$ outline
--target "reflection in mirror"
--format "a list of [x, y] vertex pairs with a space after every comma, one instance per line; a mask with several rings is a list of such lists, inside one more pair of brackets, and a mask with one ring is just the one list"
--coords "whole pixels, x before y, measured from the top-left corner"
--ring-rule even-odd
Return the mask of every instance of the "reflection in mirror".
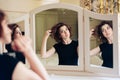
[[21, 21], [16, 23], [17, 24], [21, 27], [19, 27], [23, 35], [25, 35], [25, 25], [24, 21]]
[[20, 52], [19, 51], [15, 51], [12, 47], [12, 43], [15, 39], [21, 36], [23, 35], [21, 34], [25, 35], [23, 34], [24, 30], [24, 22], [22, 21], [23, 22], [16, 23], [12, 23], [8, 24], [8, 25], [12, 32], [11, 36], [12, 42], [11, 43], [5, 44], [5, 48], [6, 52], [9, 52], [4, 54], [6, 54], [13, 57], [17, 59], [25, 64], [25, 59], [24, 55]]
[[[78, 53], [75, 52], [75, 55], [75, 56], [73, 54], [72, 57], [77, 57], [74, 59], [75, 61], [76, 59], [75, 64], [67, 63], [64, 61], [62, 62], [64, 63], [60, 63], [60, 59], [59, 59], [61, 56], [57, 54], [59, 54], [53, 46], [54, 45], [57, 43], [53, 38], [49, 37], [47, 41], [46, 40], [47, 44], [46, 45], [47, 47], [45, 51], [51, 49], [51, 50], [52, 51], [47, 54], [51, 53], [51, 55], [43, 56], [41, 58], [40, 54], [43, 54], [40, 52], [42, 52], [41, 50], [45, 48], [42, 48], [42, 42], [43, 44], [42, 40], [47, 30], [49, 30], [56, 24], [61, 22], [66, 24], [70, 26], [72, 30], [71, 29], [72, 34], [71, 39], [68, 38], [68, 40], [67, 38], [68, 42], [65, 46], [71, 47], [67, 45], [69, 44], [68, 43], [71, 44], [69, 43], [74, 42], [70, 40], [75, 40], [76, 41], [74, 46], [76, 46], [77, 45], [76, 49], [75, 50], [75, 51], [77, 51], [78, 44], [78, 40], [77, 42], [78, 38], [78, 16], [77, 12], [71, 10], [60, 8], [56, 9], [52, 9], [46, 10], [42, 12], [36, 14], [35, 17], [35, 22], [36, 30], [35, 28], [36, 40], [36, 51], [38, 54], [38, 55], [45, 66], [46, 65], [53, 65], [51, 66], [60, 65], [78, 65], [78, 57]], [[70, 57], [69, 55], [71, 55], [67, 52], [63, 55], [64, 57], [63, 60], [65, 60], [65, 58], [67, 62], [70, 62], [71, 59], [69, 58], [68, 60], [65, 56], [69, 56]], [[68, 50], [74, 50], [73, 48]], [[44, 59], [43, 57], [48, 57]], [[64, 27], [66, 28], [65, 30], [68, 28]], [[67, 36], [66, 34], [65, 36]], [[77, 54], [77, 56], [76, 56], [76, 54]]]
[[107, 19], [107, 21], [99, 20], [91, 18], [89, 19], [90, 21], [90, 50], [91, 48], [90, 54], [91, 58], [90, 59], [91, 66], [100, 66], [109, 68], [113, 68], [113, 32], [112, 21], [108, 21]]

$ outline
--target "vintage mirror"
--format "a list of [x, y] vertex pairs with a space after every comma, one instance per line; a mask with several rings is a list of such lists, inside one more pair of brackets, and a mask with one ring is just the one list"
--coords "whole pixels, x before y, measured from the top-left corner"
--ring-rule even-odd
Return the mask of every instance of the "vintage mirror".
[[[46, 67], [47, 69], [62, 70], [83, 70], [83, 35], [82, 37], [83, 33], [83, 22], [82, 24], [83, 20], [83, 11], [81, 7], [80, 9], [80, 7], [68, 4], [58, 3], [54, 3], [56, 4], [51, 4], [42, 6], [32, 11], [31, 10], [30, 16], [31, 14], [31, 22], [32, 24], [30, 28], [31, 32], [30, 30], [30, 35], [31, 35], [34, 42], [33, 45], [36, 52], [42, 62]], [[51, 29], [51, 27], [60, 22], [63, 22], [71, 26], [72, 28], [72, 39], [74, 40], [78, 40], [79, 45], [78, 49], [79, 48], [78, 54], [79, 56], [78, 63], [79, 65], [78, 66], [68, 65], [70, 66], [66, 65], [58, 65], [58, 56], [57, 54], [51, 55], [53, 56], [46, 59], [42, 59], [40, 56], [40, 52], [41, 44], [43, 36], [44, 35], [46, 30]], [[47, 49], [51, 48], [56, 42], [53, 40], [55, 39], [49, 38], [47, 44]]]
[[[16, 23], [20, 26], [20, 30], [21, 30], [23, 34], [29, 36], [29, 14], [26, 14], [22, 16], [14, 19], [12, 19], [8, 22], [11, 23]], [[1, 52], [7, 52], [7, 50], [5, 48], [5, 44], [0, 43], [0, 48], [1, 46], [0, 51]]]
[[[64, 24], [70, 25], [72, 33], [72, 40], [78, 40], [78, 23], [77, 16], [78, 16], [77, 12], [67, 9], [59, 8], [55, 9], [53, 9], [45, 10], [36, 14], [35, 17], [35, 22], [36, 30], [35, 28], [36, 32], [35, 30], [36, 38], [36, 53], [39, 54], [41, 54], [40, 51], [42, 43], [42, 39], [46, 31], [52, 28], [52, 26], [53, 26], [58, 23], [61, 22], [66, 23]], [[54, 65], [52, 66], [58, 65], [58, 56], [59, 55], [55, 54], [54, 55], [50, 57], [45, 59], [41, 59], [42, 62], [43, 60], [43, 64], [46, 65]], [[48, 43], [47, 46], [47, 50], [51, 48], [56, 42], [53, 38], [49, 37], [47, 43]], [[39, 55], [37, 56], [41, 57]]]
[[[20, 26], [20, 30], [21, 30], [23, 35], [27, 36], [31, 36], [29, 34], [29, 14], [26, 14], [22, 16], [14, 19], [10, 20], [10, 23], [15, 23], [19, 25]], [[29, 66], [27, 60], [24, 62], [26, 62], [27, 66]]]
[[[114, 74], [118, 74], [119, 70], [119, 62], [118, 55], [119, 57], [118, 50], [118, 21], [117, 23], [118, 17], [117, 19], [118, 15], [116, 14], [110, 14], [108, 15], [95, 13], [90, 11], [85, 10], [84, 14], [85, 16], [85, 47], [86, 45], [85, 50], [85, 55], [86, 53], [85, 60], [86, 60], [85, 63], [86, 70], [92, 72], [103, 73]], [[90, 33], [92, 29], [94, 29], [93, 32], [93, 36], [90, 35]], [[102, 25], [102, 26], [103, 27], [101, 28], [94, 28], [99, 25], [100, 24], [101, 24], [99, 27], [101, 26]], [[114, 40], [111, 43], [107, 42], [107, 40]], [[94, 56], [89, 55], [92, 54], [94, 53], [99, 54]], [[95, 36], [96, 34], [95, 32], [101, 36], [97, 37]], [[104, 37], [106, 41], [100, 41], [103, 40], [103, 37]], [[108, 23], [104, 23], [103, 24], [103, 26], [102, 23], [103, 22], [104, 22], [104, 21]], [[108, 32], [109, 28], [111, 31]], [[113, 27], [108, 27], [111, 26]], [[109, 22], [109, 26], [108, 24]]]

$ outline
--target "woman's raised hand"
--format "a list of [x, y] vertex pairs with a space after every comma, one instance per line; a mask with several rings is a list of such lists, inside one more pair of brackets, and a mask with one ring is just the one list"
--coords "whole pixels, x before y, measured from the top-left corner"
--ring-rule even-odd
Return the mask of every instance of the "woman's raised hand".
[[92, 29], [90, 31], [90, 39], [93, 34], [94, 36], [95, 31], [96, 30]]
[[48, 37], [51, 35], [51, 30], [48, 30], [45, 32], [45, 36]]
[[31, 43], [31, 39], [27, 37], [23, 36], [21, 36], [15, 39], [14, 40], [12, 43], [12, 47], [15, 51], [19, 51], [25, 53], [23, 52], [28, 51], [32, 49]]

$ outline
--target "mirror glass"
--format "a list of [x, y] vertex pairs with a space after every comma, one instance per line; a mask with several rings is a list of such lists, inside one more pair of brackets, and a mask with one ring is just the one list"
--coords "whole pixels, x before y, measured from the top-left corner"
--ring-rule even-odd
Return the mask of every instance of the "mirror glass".
[[[35, 40], [36, 44], [36, 52], [44, 65], [51, 65], [53, 66], [58, 65], [59, 60], [58, 57], [57, 53], [56, 53], [48, 58], [45, 59], [41, 58], [40, 53], [42, 39], [44, 35], [46, 30], [50, 29], [56, 24], [60, 22], [62, 22], [70, 26], [72, 30], [71, 29], [72, 35], [71, 39], [77, 41], [78, 39], [78, 13], [74, 11], [67, 9], [60, 8], [56, 8], [54, 9], [50, 9], [40, 12], [36, 14], [35, 15], [35, 32], [36, 42]], [[56, 42], [53, 38], [49, 37], [47, 43], [47, 50], [51, 48]]]
[[108, 20], [103, 20], [105, 21], [96, 19], [90, 18], [89, 17], [90, 25], [90, 35], [91, 33], [90, 38], [90, 62], [91, 66], [101, 67], [112, 68], [113, 68], [113, 29], [112, 25], [113, 27], [112, 21]]

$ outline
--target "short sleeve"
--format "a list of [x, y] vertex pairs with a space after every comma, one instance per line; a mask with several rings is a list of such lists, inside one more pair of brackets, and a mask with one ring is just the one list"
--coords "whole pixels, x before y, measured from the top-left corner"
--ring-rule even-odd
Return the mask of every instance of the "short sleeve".
[[52, 46], [56, 49], [54, 50], [57, 51], [58, 45], [59, 44], [55, 44]]
[[11, 44], [6, 44], [5, 47], [6, 48], [8, 52], [14, 52], [14, 51], [11, 46]]
[[99, 47], [101, 52], [103, 50], [104, 46], [104, 44], [100, 44]]

